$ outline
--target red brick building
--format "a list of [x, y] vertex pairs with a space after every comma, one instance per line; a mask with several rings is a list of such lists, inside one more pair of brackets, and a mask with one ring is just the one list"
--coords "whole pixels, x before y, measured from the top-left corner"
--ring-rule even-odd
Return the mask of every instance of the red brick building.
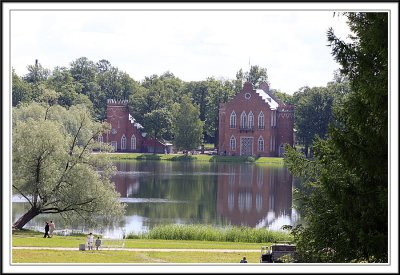
[[153, 139], [146, 138], [146, 134], [143, 126], [137, 122], [129, 112], [128, 105], [128, 100], [121, 100], [107, 99], [107, 117], [106, 121], [111, 124], [111, 131], [98, 137], [98, 141], [109, 144], [113, 147], [115, 152], [154, 152], [154, 147], [156, 153], [166, 153], [164, 152], [170, 153], [172, 144], [160, 142]]
[[275, 157], [282, 156], [284, 152], [283, 147], [286, 143], [293, 146], [294, 137], [293, 133], [294, 121], [294, 106], [284, 104], [269, 91], [269, 87], [266, 83], [262, 83], [258, 89], [254, 89], [251, 83], [246, 82], [242, 90], [231, 101], [219, 105], [219, 141], [218, 146], [219, 154], [242, 156], [256, 156]]

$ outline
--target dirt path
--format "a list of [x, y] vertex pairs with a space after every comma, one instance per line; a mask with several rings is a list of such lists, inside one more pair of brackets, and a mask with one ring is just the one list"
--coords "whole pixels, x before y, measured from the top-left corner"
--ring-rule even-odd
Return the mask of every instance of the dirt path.
[[[153, 249], [149, 248], [150, 249], [142, 248], [101, 248], [98, 250], [104, 250], [102, 251], [109, 250], [130, 251], [146, 251], [167, 252], [220, 252], [225, 253], [246, 252], [260, 252], [260, 250], [258, 249], [203, 249], [167, 249], [169, 248], [163, 249], [156, 249], [158, 248]], [[63, 247], [12, 247], [12, 249], [20, 249], [41, 250], [79, 250], [79, 248]]]

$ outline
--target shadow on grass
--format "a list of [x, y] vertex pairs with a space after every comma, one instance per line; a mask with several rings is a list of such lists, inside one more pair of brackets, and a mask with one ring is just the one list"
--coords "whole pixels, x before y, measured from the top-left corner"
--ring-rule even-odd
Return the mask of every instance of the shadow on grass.
[[179, 156], [175, 156], [171, 158], [170, 159], [170, 160], [175, 161], [189, 161], [196, 160], [196, 157], [187, 155], [183, 155]]
[[246, 157], [242, 156], [221, 156], [215, 155], [210, 158], [210, 162], [242, 162], [240, 163], [247, 162], [254, 162], [257, 160], [253, 157], [249, 156]]
[[144, 154], [137, 156], [137, 158], [135, 159], [142, 160], [161, 160], [161, 157], [159, 155], [155, 154]]

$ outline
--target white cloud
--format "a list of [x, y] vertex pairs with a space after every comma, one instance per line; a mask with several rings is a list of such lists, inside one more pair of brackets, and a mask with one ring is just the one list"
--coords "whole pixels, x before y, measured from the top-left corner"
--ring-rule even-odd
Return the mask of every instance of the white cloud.
[[11, 16], [11, 64], [19, 75], [26, 74], [26, 65], [33, 64], [36, 58], [45, 67], [52, 69], [56, 66], [67, 66], [75, 59], [84, 56], [95, 62], [101, 59], [108, 59], [111, 64], [128, 73], [136, 80], [141, 80], [146, 76], [153, 74], [161, 74], [168, 70], [185, 81], [203, 80], [211, 76], [228, 78], [232, 79], [240, 68], [247, 70], [249, 63], [267, 68], [272, 87], [291, 94], [303, 85], [317, 86], [326, 85], [332, 78], [333, 72], [338, 66], [334, 61], [327, 46], [326, 33], [331, 25], [341, 34], [348, 31], [343, 18], [335, 17], [328, 11], [175, 11], [12, 11]]

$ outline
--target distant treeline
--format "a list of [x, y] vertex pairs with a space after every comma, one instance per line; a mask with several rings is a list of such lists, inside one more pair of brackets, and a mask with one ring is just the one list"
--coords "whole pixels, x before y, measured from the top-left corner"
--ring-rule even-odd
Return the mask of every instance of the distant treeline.
[[[238, 70], [235, 77], [231, 79], [217, 79], [209, 76], [206, 80], [186, 82], [168, 71], [161, 75], [153, 75], [146, 77], [141, 81], [134, 80], [130, 75], [111, 65], [109, 61], [103, 59], [95, 63], [84, 56], [71, 62], [69, 67], [56, 67], [52, 70], [45, 68], [36, 60], [35, 64], [27, 66], [28, 72], [25, 76], [18, 76], [13, 69], [12, 78], [12, 105], [16, 106], [21, 103], [38, 102], [44, 101], [50, 104], [57, 104], [67, 107], [78, 104], [84, 104], [90, 107], [95, 118], [100, 121], [106, 119], [106, 107], [107, 99], [127, 99], [130, 111], [137, 121], [143, 125], [146, 115], [158, 110], [163, 114], [173, 113], [182, 102], [183, 98], [190, 98], [192, 104], [199, 109], [199, 119], [204, 123], [203, 134], [203, 142], [216, 144], [218, 133], [218, 108], [220, 103], [225, 103], [238, 93], [242, 89], [244, 82], [249, 81], [256, 87], [262, 82], [268, 82], [267, 69], [256, 65], [250, 67], [249, 71]], [[284, 102], [295, 104], [306, 91], [303, 87], [294, 96], [275, 90], [271, 91]], [[162, 132], [162, 139], [173, 140], [173, 130], [168, 128]], [[298, 129], [301, 138], [302, 131]], [[331, 83], [338, 83], [337, 79]]]

